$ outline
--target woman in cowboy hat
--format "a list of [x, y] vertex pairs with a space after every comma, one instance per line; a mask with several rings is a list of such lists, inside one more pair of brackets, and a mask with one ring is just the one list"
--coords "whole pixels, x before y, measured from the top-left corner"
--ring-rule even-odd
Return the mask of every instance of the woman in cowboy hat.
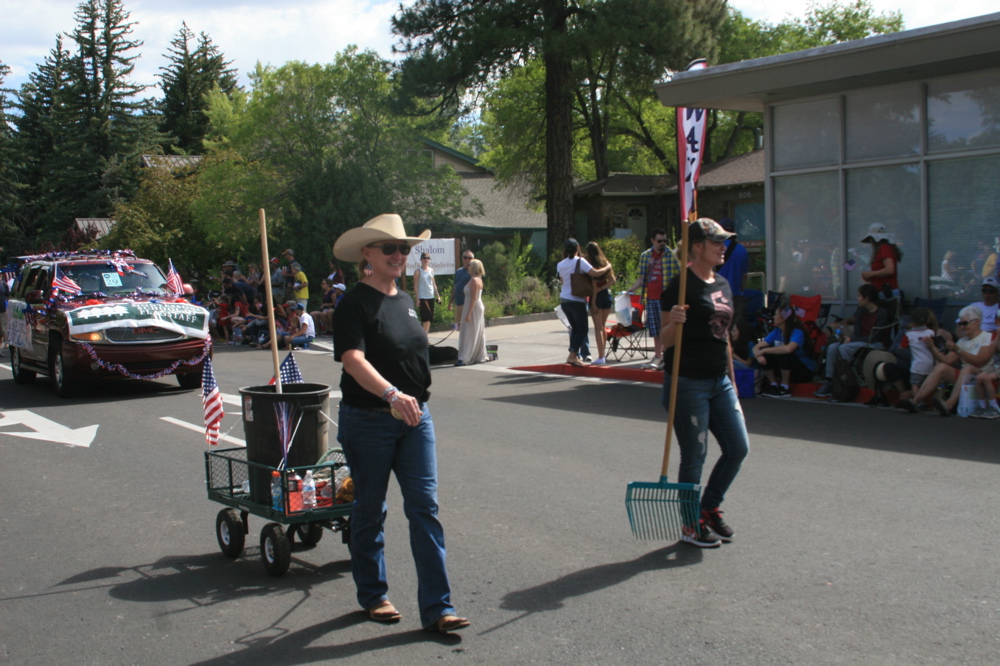
[[442, 524], [438, 520], [436, 453], [434, 427], [428, 407], [430, 377], [427, 337], [416, 314], [412, 298], [395, 284], [404, 271], [410, 247], [431, 237], [429, 230], [414, 238], [406, 235], [400, 215], [382, 214], [340, 236], [332, 251], [339, 260], [362, 263], [362, 278], [341, 300], [333, 316], [335, 360], [343, 362], [338, 437], [351, 470], [355, 491], [351, 520], [352, 568], [359, 602], [373, 621], [394, 623], [402, 617], [387, 597], [384, 546], [385, 501], [390, 473], [394, 472], [403, 497], [418, 580], [418, 601], [421, 625], [430, 630], [449, 632], [468, 626], [470, 621], [458, 616], [451, 602]]

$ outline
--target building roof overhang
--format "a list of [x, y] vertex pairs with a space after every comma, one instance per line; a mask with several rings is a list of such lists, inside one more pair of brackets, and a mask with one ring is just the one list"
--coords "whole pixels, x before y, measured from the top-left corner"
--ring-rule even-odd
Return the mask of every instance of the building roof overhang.
[[767, 104], [801, 98], [840, 93], [851, 90], [972, 72], [1000, 66], [1000, 12], [958, 21], [791, 53], [711, 67], [700, 70], [676, 73], [671, 80], [653, 86], [664, 106], [708, 108], [739, 111], [763, 111]]

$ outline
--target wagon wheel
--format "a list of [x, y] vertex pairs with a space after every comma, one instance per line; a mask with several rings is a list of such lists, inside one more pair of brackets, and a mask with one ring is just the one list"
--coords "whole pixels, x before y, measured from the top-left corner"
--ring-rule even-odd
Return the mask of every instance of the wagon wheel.
[[216, 521], [216, 536], [223, 554], [231, 558], [236, 558], [241, 554], [244, 548], [246, 535], [243, 521], [239, 513], [235, 509], [228, 508], [220, 511]]
[[314, 546], [322, 539], [324, 530], [323, 526], [318, 523], [303, 523], [297, 525], [296, 531], [299, 540], [303, 545], [310, 546]]
[[286, 573], [290, 565], [291, 559], [291, 547], [290, 542], [281, 525], [277, 523], [271, 522], [264, 526], [261, 532], [260, 543], [261, 556], [265, 568], [271, 576], [279, 577]]

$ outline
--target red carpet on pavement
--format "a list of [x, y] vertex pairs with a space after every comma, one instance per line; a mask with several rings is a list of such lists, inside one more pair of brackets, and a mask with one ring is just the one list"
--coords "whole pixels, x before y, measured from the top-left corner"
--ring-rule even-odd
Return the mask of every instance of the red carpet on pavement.
[[[597, 366], [588, 364], [581, 367], [564, 363], [515, 367], [511, 369], [530, 372], [581, 377], [591, 377], [627, 381], [662, 384], [664, 375], [662, 371], [640, 369], [636, 366], [624, 366], [616, 364], [601, 365]], [[813, 393], [821, 386], [816, 383], [800, 383], [791, 385], [790, 389], [793, 397], [804, 398], [810, 398], [819, 401], [827, 399], [814, 398]], [[861, 388], [853, 403], [866, 403], [874, 396], [874, 392], [867, 388]], [[890, 397], [891, 402], [895, 402], [895, 391]]]

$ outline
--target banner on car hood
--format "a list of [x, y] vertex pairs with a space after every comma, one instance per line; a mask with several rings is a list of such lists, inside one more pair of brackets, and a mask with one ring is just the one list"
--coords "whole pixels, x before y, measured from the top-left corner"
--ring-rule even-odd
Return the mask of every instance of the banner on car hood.
[[136, 327], [154, 326], [204, 340], [209, 335], [208, 328], [209, 313], [205, 308], [185, 303], [167, 303], [141, 302], [139, 303], [122, 303], [86, 306], [67, 311], [66, 316], [70, 334], [91, 332], [122, 327]]

